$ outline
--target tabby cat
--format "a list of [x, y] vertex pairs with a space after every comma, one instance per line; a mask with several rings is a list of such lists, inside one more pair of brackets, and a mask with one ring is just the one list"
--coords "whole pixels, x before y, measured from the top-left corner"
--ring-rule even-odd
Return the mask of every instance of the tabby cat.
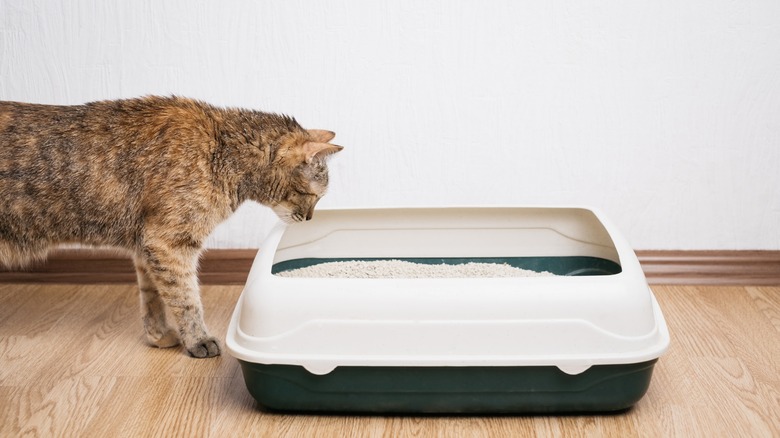
[[131, 251], [139, 284], [143, 324], [148, 342], [161, 348], [182, 344], [193, 357], [212, 357], [220, 354], [220, 345], [205, 327], [197, 277], [197, 265], [207, 235], [248, 199], [269, 206], [284, 222], [308, 221], [328, 185], [327, 157], [343, 148], [329, 143], [335, 134], [324, 130], [305, 130], [291, 117], [243, 109], [221, 108], [187, 98], [150, 96], [136, 99], [102, 101], [73, 106], [56, 106], [0, 101], [0, 262], [8, 267], [22, 267], [32, 260], [43, 259], [52, 246], [73, 242], [122, 248]]

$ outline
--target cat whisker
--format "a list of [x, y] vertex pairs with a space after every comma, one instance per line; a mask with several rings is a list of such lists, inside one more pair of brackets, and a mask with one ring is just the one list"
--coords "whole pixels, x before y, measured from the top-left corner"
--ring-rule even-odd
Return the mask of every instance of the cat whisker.
[[276, 213], [280, 220], [287, 224], [290, 224], [295, 222], [292, 216], [292, 212], [288, 209], [280, 205], [275, 205], [277, 206], [272, 206], [272, 210]]
[[291, 211], [290, 209], [278, 205], [271, 208], [274, 209], [273, 210], [281, 220], [285, 223], [289, 224], [306, 221], [305, 215], [298, 212]]

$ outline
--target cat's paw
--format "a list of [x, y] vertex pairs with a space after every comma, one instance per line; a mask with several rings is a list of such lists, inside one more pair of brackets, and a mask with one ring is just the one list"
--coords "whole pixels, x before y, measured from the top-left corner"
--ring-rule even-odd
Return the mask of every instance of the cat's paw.
[[210, 337], [206, 338], [187, 348], [188, 353], [193, 357], [198, 358], [205, 358], [212, 357], [220, 355], [221, 352], [219, 344], [216, 338]]
[[147, 341], [153, 346], [160, 348], [168, 348], [173, 347], [180, 344], [179, 338], [175, 330], [169, 328], [164, 334], [154, 333], [156, 334], [147, 333]]

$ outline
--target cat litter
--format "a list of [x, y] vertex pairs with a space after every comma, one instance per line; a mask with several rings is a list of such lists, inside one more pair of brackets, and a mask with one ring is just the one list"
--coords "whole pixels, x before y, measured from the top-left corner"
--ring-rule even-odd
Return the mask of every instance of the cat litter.
[[555, 275], [549, 272], [539, 272], [518, 268], [505, 264], [471, 262], [463, 264], [428, 264], [416, 263], [400, 260], [377, 260], [375, 261], [350, 261], [328, 262], [291, 270], [279, 272], [277, 275], [284, 277], [344, 278], [487, 278], [518, 277], [541, 277]]
[[[609, 221], [593, 209], [521, 207], [461, 208], [321, 209], [311, 221], [279, 226], [272, 230], [258, 252], [228, 328], [226, 350], [239, 360], [247, 388], [262, 408], [289, 412], [454, 413], [529, 413], [610, 412], [626, 409], [639, 401], [647, 391], [656, 362], [669, 345], [669, 334], [662, 314], [633, 251]], [[556, 275], [525, 277], [448, 273], [441, 277], [416, 277], [408, 272], [392, 278], [347, 278], [374, 270], [387, 275], [390, 260], [415, 270], [476, 268], [479, 272], [510, 267]], [[334, 277], [286, 276], [301, 268], [318, 271], [352, 266]]]

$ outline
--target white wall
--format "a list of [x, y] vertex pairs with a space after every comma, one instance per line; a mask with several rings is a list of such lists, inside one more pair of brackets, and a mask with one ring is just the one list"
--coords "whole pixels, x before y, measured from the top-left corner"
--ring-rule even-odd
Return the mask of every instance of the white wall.
[[[493, 204], [581, 204], [601, 207], [618, 225], [636, 249], [780, 249], [780, 1], [502, 1], [302, 1], [104, 1], [0, 0], [0, 99], [55, 103], [71, 103], [155, 93], [188, 95], [215, 103], [290, 113], [306, 127], [334, 129], [347, 149], [331, 161], [332, 187], [322, 206]], [[259, 206], [247, 206], [212, 235], [210, 247], [256, 247], [275, 218]]]

